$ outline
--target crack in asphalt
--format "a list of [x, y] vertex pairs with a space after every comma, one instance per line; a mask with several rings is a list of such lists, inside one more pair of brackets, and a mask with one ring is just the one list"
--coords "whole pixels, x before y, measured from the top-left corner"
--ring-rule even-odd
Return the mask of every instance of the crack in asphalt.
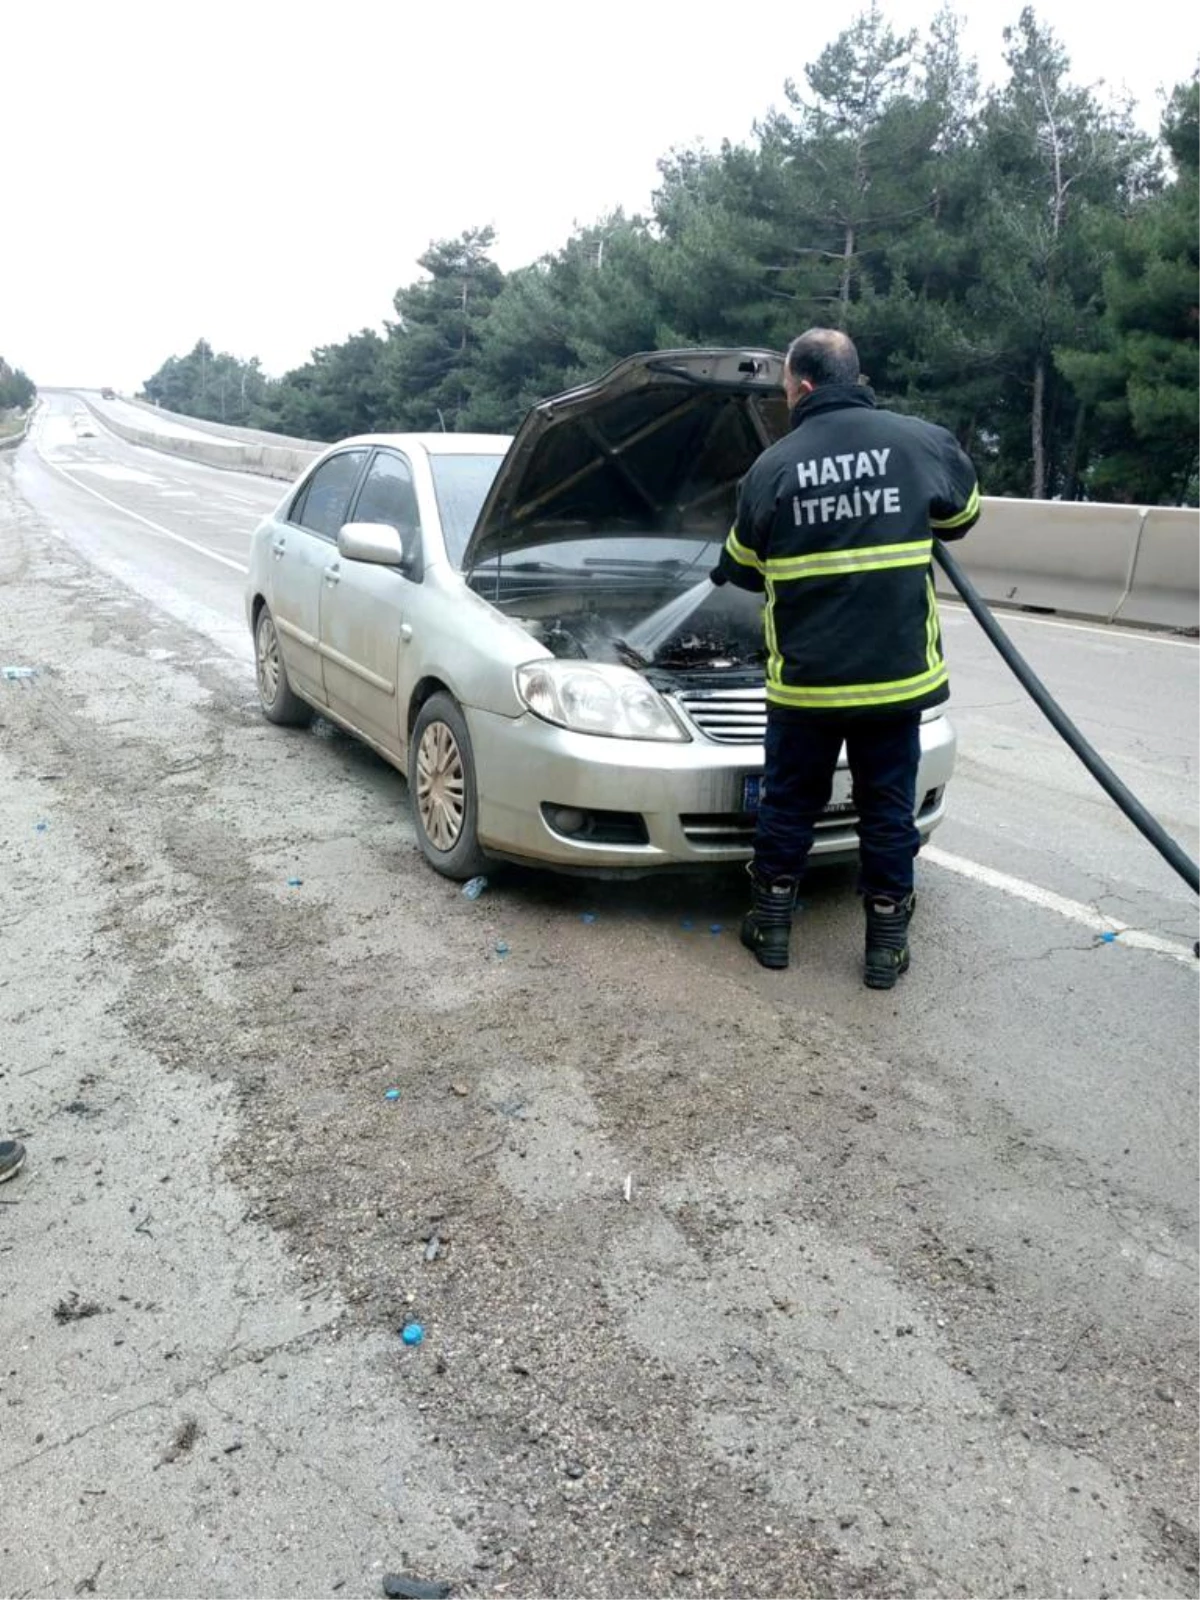
[[[272, 1355], [311, 1343], [321, 1332], [341, 1326], [341, 1319], [335, 1318], [275, 1344], [249, 1350], [238, 1360], [223, 1360], [203, 1374], [171, 1388], [170, 1393], [161, 1398], [149, 1399], [134, 1406], [118, 1411], [58, 1440], [51, 1441], [41, 1449], [0, 1468], [0, 1478], [12, 1477], [24, 1468], [85, 1438], [100, 1428], [110, 1426], [148, 1409], [165, 1409], [195, 1393], [202, 1393], [217, 1380], [250, 1364], [260, 1364]], [[230, 1349], [231, 1356], [235, 1353], [237, 1346]]]

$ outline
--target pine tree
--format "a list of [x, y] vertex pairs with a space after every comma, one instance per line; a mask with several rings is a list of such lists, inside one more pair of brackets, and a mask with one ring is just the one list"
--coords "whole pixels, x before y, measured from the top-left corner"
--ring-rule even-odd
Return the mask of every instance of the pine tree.
[[462, 427], [470, 389], [470, 374], [483, 340], [490, 311], [503, 286], [503, 273], [489, 255], [495, 232], [489, 228], [467, 230], [457, 239], [434, 242], [418, 262], [428, 277], [397, 291], [393, 302], [397, 320], [389, 326], [383, 370], [391, 425], [402, 430], [456, 431]]
[[1094, 415], [1096, 440], [1086, 484], [1091, 498], [1155, 504], [1196, 503], [1198, 384], [1198, 353], [1200, 252], [1198, 248], [1200, 177], [1200, 93], [1196, 79], [1175, 89], [1164, 116], [1162, 135], [1176, 171], [1163, 191], [1146, 199], [1128, 220], [1104, 212], [1095, 220], [1095, 248], [1106, 257], [1099, 350], [1058, 349], [1055, 361]]

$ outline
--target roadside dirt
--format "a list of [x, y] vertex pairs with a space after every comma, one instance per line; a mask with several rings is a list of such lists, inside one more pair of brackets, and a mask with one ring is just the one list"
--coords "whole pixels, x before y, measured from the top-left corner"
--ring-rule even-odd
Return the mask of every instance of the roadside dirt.
[[[406, 1563], [468, 1595], [1195, 1594], [1193, 1336], [1092, 1324], [1005, 1228], [989, 1238], [970, 1197], [983, 1167], [1037, 1204], [1101, 1207], [1087, 1180], [922, 1059], [882, 1059], [819, 1010], [746, 969], [725, 925], [741, 885], [605, 887], [510, 872], [473, 903], [421, 864], [400, 779], [327, 726], [296, 735], [263, 724], [247, 671], [80, 563], [18, 501], [0, 468], [0, 656], [39, 669], [35, 680], [0, 685], [0, 1113], [29, 1139], [33, 1180], [0, 1217], [0, 1264], [25, 1270], [0, 1397], [4, 1584], [15, 1593], [62, 1593], [103, 1562], [93, 1593], [367, 1593]], [[89, 1505], [89, 1539], [63, 1557], [43, 1503], [48, 1464], [24, 1418], [70, 1443], [77, 1403], [97, 1430], [145, 1405]], [[84, 1254], [63, 1243], [63, 1210], [87, 1219], [93, 1154], [120, 1196]], [[51, 1468], [77, 1507], [84, 1490], [76, 1447]], [[188, 1372], [143, 1388], [175, 1339]], [[103, 1372], [104, 1407], [74, 1398]], [[399, 1330], [416, 1319], [424, 1341], [405, 1347]], [[280, 1510], [309, 1465], [320, 1475]], [[155, 1267], [125, 1262], [144, 1243]], [[167, 1291], [168, 1261], [189, 1263]]]

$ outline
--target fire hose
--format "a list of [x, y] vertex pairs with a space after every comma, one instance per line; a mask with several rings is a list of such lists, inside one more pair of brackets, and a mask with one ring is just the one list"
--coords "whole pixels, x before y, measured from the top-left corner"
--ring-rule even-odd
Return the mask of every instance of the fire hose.
[[997, 651], [1046, 718], [1122, 812], [1194, 892], [1200, 892], [1200, 868], [1112, 770], [1059, 705], [1002, 629], [966, 574], [941, 542], [934, 540], [934, 557]]

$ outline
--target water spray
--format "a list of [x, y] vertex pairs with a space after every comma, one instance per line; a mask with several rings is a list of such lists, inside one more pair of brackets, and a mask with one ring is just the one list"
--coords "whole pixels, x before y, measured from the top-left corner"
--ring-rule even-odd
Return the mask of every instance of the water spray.
[[618, 652], [634, 667], [650, 667], [664, 646], [716, 591], [717, 587], [708, 576], [669, 601], [629, 631], [624, 639], [616, 641]]

